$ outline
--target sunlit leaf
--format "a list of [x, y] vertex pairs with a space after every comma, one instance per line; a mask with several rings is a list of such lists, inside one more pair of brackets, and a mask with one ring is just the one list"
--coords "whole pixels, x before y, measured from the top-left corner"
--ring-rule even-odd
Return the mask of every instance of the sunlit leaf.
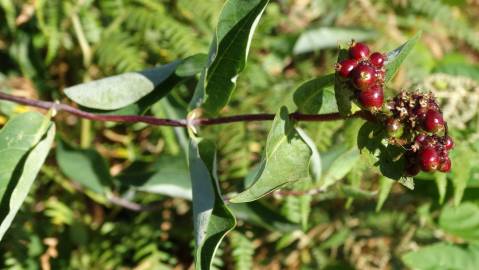
[[[175, 62], [162, 66], [139, 72], [130, 72], [85, 83], [73, 86], [65, 89], [65, 93], [70, 99], [83, 106], [89, 108], [103, 110], [115, 110], [125, 107], [138, 101], [143, 97], [151, 93], [164, 82], [172, 76], [181, 61], [175, 61]], [[163, 91], [162, 96], [168, 93]]]
[[418, 33], [405, 43], [391, 52], [387, 53], [387, 60], [385, 64], [386, 70], [385, 82], [390, 81], [397, 72], [405, 59], [411, 51], [421, 36], [422, 32], [418, 32]]
[[192, 107], [202, 106], [209, 113], [214, 115], [227, 104], [231, 96], [236, 85], [236, 80], [239, 74], [244, 69], [255, 29], [269, 1], [270, 0], [253, 0], [249, 1], [239, 0], [229, 0], [226, 3], [220, 15], [215, 37], [214, 37], [210, 51], [209, 58], [209, 62], [202, 75], [195, 91], [195, 94], [191, 103]]
[[236, 203], [254, 201], [279, 188], [286, 184], [309, 178], [309, 165], [312, 153], [311, 149], [301, 137], [290, 118], [286, 107], [282, 107], [276, 116], [269, 134], [266, 145], [266, 150], [259, 170], [252, 185], [248, 187], [242, 192], [231, 199], [231, 202]]

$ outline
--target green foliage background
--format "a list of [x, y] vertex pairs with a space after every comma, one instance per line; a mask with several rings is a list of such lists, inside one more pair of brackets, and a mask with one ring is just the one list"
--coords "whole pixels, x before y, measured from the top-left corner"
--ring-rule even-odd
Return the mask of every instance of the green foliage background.
[[[238, 219], [238, 225], [221, 245], [213, 264], [219, 269], [469, 269], [475, 269], [478, 237], [479, 137], [479, 26], [475, 21], [479, 15], [479, 2], [472, 0], [411, 0], [399, 1], [289, 0], [270, 3], [257, 29], [247, 67], [238, 80], [238, 87], [223, 115], [277, 111], [284, 104], [294, 111], [293, 91], [301, 82], [332, 72], [337, 55], [337, 40], [346, 43], [352, 38], [365, 39], [375, 49], [388, 52], [422, 29], [423, 36], [392, 83], [393, 87], [426, 88], [435, 91], [440, 98], [457, 145], [453, 153], [453, 171], [449, 176], [419, 175], [414, 192], [389, 183], [370, 164], [365, 156], [326, 167], [324, 175], [332, 184], [326, 192], [297, 196], [273, 195], [251, 204], [232, 207]], [[138, 165], [143, 175], [132, 175], [144, 179], [159, 156], [174, 168], [180, 181], [186, 167], [171, 157], [179, 157], [183, 145], [171, 128], [148, 127], [142, 124], [122, 125], [107, 123], [89, 123], [64, 114], [55, 117], [59, 135], [69, 144], [83, 148], [95, 148], [104, 158], [110, 187], [131, 200], [145, 205], [154, 202], [158, 207], [150, 211], [134, 212], [108, 202], [109, 190], [98, 193], [83, 187], [61, 171], [54, 151], [49, 157], [13, 224], [0, 244], [0, 269], [189, 269], [193, 261], [192, 209], [189, 200], [150, 193], [148, 186], [132, 188], [123, 184], [120, 172]], [[44, 0], [28, 1], [0, 0], [0, 90], [24, 96], [68, 102], [63, 93], [64, 87], [124, 72], [140, 70], [199, 53], [207, 53], [223, 0], [194, 1], [188, 0]], [[270, 123], [239, 123], [205, 128], [202, 132], [217, 140], [220, 184], [225, 193], [238, 190], [260, 159]], [[323, 156], [334, 158], [358, 155], [343, 149], [345, 145], [354, 145], [361, 122], [352, 121], [302, 124]], [[157, 103], [151, 113], [160, 117], [183, 117], [196, 81], [192, 80], [177, 87], [168, 97], [167, 104]], [[2, 123], [12, 116], [32, 109], [1, 101]], [[302, 186], [292, 185], [285, 190], [303, 190]], [[443, 259], [449, 256], [461, 257], [459, 262]], [[394, 95], [391, 88], [386, 95]]]

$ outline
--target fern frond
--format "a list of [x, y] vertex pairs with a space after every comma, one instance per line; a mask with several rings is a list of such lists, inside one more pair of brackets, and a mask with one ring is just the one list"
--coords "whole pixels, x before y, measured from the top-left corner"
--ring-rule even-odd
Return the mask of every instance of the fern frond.
[[123, 73], [121, 72], [140, 70], [144, 65], [144, 55], [141, 50], [134, 41], [131, 36], [126, 33], [117, 32], [113, 32], [103, 36], [97, 47], [95, 52], [98, 59], [98, 63], [104, 70], [115, 73]]
[[246, 236], [239, 232], [234, 232], [230, 233], [229, 237], [233, 251], [232, 252], [236, 270], [251, 270], [253, 267], [253, 257], [255, 248], [252, 242]]

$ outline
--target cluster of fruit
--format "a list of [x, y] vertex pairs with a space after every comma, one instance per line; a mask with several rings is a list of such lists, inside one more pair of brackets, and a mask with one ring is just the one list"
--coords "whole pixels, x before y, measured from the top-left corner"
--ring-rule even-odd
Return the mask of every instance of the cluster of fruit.
[[384, 64], [385, 60], [385, 55], [377, 52], [370, 54], [370, 50], [368, 46], [362, 43], [357, 43], [353, 41], [349, 49], [349, 58], [341, 61], [336, 65], [336, 72], [342, 77], [349, 80], [349, 81], [354, 88], [356, 96], [361, 106], [369, 110], [377, 110], [381, 108], [384, 102], [384, 95], [383, 88], [385, 72]]
[[391, 136], [405, 138], [409, 138], [410, 142], [405, 145], [407, 150], [405, 154], [407, 163], [406, 170], [407, 175], [412, 176], [416, 175], [422, 170], [426, 172], [432, 172], [436, 170], [443, 172], [449, 172], [451, 168], [451, 161], [447, 153], [452, 149], [454, 144], [452, 139], [447, 134], [447, 125], [443, 118], [441, 111], [432, 93], [410, 92], [401, 92], [387, 103], [386, 108], [390, 113], [390, 117], [387, 119], [385, 124]]
[[406, 150], [404, 154], [407, 162], [405, 173], [409, 176], [417, 175], [420, 171], [431, 172], [438, 170], [442, 172], [449, 172], [451, 168], [451, 161], [448, 155], [454, 144], [452, 139], [447, 134], [447, 127], [439, 107], [432, 93], [412, 92], [403, 91], [387, 102], [384, 108], [384, 94], [383, 90], [385, 74], [385, 55], [378, 52], [371, 53], [367, 45], [353, 41], [349, 49], [349, 57], [336, 64], [336, 73], [345, 79], [355, 93], [359, 103], [363, 108], [373, 112], [378, 120], [383, 123], [392, 142], [399, 142]]

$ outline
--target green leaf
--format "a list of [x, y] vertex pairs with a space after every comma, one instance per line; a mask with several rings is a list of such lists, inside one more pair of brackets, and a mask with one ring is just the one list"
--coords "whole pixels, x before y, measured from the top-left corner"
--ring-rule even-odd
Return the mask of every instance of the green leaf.
[[210, 269], [214, 255], [220, 243], [226, 234], [234, 228], [236, 224], [235, 218], [229, 208], [225, 205], [219, 188], [216, 170], [216, 150], [215, 145], [210, 141], [193, 138], [190, 140], [189, 153], [189, 164], [193, 195], [193, 212], [195, 236], [195, 268], [203, 270]]
[[339, 111], [337, 106], [333, 88], [330, 86], [334, 86], [334, 74], [330, 74], [325, 76], [307, 81], [298, 87], [294, 94], [293, 98], [299, 112], [309, 114], [314, 114], [333, 113]]
[[276, 210], [273, 206], [269, 205], [262, 201], [256, 201], [252, 202], [235, 204], [231, 204], [230, 207], [237, 219], [246, 221], [248, 223], [258, 226], [262, 227], [271, 231], [288, 232], [300, 229], [298, 225], [291, 222], [279, 213], [274, 210]]
[[319, 152], [317, 147], [314, 142], [304, 130], [300, 128], [296, 128], [296, 129], [298, 133], [304, 141], [309, 147], [311, 151], [310, 168], [311, 181], [312, 179], [313, 183], [315, 183], [319, 182], [321, 178], [322, 170], [322, 165], [321, 156]]
[[475, 270], [479, 264], [479, 246], [471, 245], [467, 247], [463, 247], [444, 243], [437, 243], [420, 249], [416, 251], [412, 251], [405, 254], [402, 258], [403, 262], [411, 269], [420, 270], [434, 270], [438, 269], [457, 270]]
[[387, 55], [387, 60], [385, 64], [386, 70], [385, 82], [389, 82], [392, 79], [399, 69], [401, 65], [421, 36], [422, 32], [417, 32], [412, 38], [402, 45], [394, 50], [389, 52]]
[[238, 203], [252, 201], [256, 200], [277, 189], [289, 183], [309, 179], [309, 165], [312, 153], [311, 149], [300, 135], [290, 119], [286, 107], [282, 107], [275, 118], [267, 140], [265, 154], [257, 175], [256, 175], [254, 183], [241, 193], [231, 199], [231, 202]]
[[294, 46], [293, 53], [298, 54], [310, 52], [326, 48], [336, 48], [340, 43], [351, 42], [351, 40], [359, 41], [363, 41], [371, 39], [377, 36], [377, 35], [374, 31], [359, 29], [338, 28], [334, 27], [321, 27], [317, 29], [308, 30], [302, 33], [299, 37]]
[[[173, 76], [176, 69], [182, 61], [176, 61], [169, 64], [139, 72], [130, 72], [85, 83], [70, 87], [65, 89], [65, 94], [71, 99], [82, 106], [89, 108], [103, 110], [115, 110], [125, 107], [138, 101], [142, 98], [153, 92], [156, 88], [161, 87], [163, 83]], [[166, 87], [167, 91], [161, 92], [161, 96], [165, 95], [172, 89]]]
[[195, 94], [191, 102], [191, 107], [195, 107], [202, 106], [206, 111], [212, 115], [216, 115], [228, 102], [236, 85], [236, 80], [239, 73], [244, 69], [255, 29], [269, 1], [270, 0], [252, 0], [248, 1], [240, 0], [229, 0], [226, 3], [220, 15], [216, 33], [213, 40], [209, 56], [209, 63], [205, 68], [195, 91]]
[[191, 77], [202, 72], [203, 69], [207, 63], [208, 59], [208, 55], [204, 54], [198, 54], [191, 56], [184, 59], [177, 67], [175, 72], [177, 76], [184, 77]]
[[465, 203], [463, 203], [456, 207], [452, 206], [448, 206], [444, 207], [441, 213], [439, 220], [439, 225], [443, 230], [452, 235], [460, 237], [466, 241], [473, 242], [479, 242], [479, 207], [475, 204], [468, 202]]
[[8, 186], [6, 192], [0, 197], [0, 218], [1, 222], [0, 227], [0, 241], [11, 224], [16, 214], [20, 208], [28, 193], [49, 152], [53, 142], [55, 134], [55, 125], [51, 124], [44, 138], [36, 144], [31, 151], [29, 151], [15, 167], [12, 176], [8, 181]]
[[160, 194], [191, 200], [191, 183], [186, 158], [182, 155], [174, 156], [163, 154], [158, 159], [153, 166], [151, 166], [139, 163], [135, 163], [123, 171], [122, 174], [116, 177], [122, 185], [134, 187], [137, 190], [145, 192]]
[[[353, 101], [355, 97], [354, 94], [354, 90], [351, 86], [347, 79], [343, 78], [337, 73], [335, 73], [335, 79], [334, 88], [335, 96], [339, 113], [344, 116], [348, 116], [360, 109]], [[347, 49], [340, 49], [339, 51], [338, 58], [337, 62], [339, 62], [350, 57]]]
[[105, 159], [94, 149], [78, 149], [71, 146], [61, 140], [57, 140], [56, 155], [57, 162], [61, 171], [70, 179], [97, 193], [103, 193], [108, 190], [112, 183], [112, 178], [109, 171], [109, 167]]
[[[476, 160], [477, 160], [476, 154], [471, 150], [468, 144], [462, 143], [459, 142], [454, 149], [450, 154], [450, 158], [452, 162], [452, 169], [450, 174], [450, 178], [454, 188], [453, 201], [454, 199], [454, 205], [458, 206], [460, 203], [464, 195], [464, 192], [471, 178], [473, 164], [477, 164]], [[454, 166], [459, 164], [461, 166]]]
[[465, 63], [453, 63], [441, 64], [435, 68], [434, 68], [433, 72], [436, 73], [443, 73], [455, 76], [462, 76], [470, 78], [474, 80], [479, 81], [479, 67], [475, 65], [472, 65], [468, 63], [464, 62]]
[[0, 150], [2, 153], [0, 156], [0, 198], [8, 200], [6, 196], [10, 196], [13, 188], [14, 188], [16, 183], [12, 182], [15, 171], [19, 163], [26, 158], [27, 153], [37, 144], [48, 129], [50, 125], [50, 121], [48, 117], [46, 117], [39, 113], [32, 112], [22, 114], [10, 119], [0, 132]]
[[358, 133], [358, 147], [360, 151], [367, 150], [369, 154], [371, 154], [375, 161], [374, 165], [379, 167], [380, 172], [384, 176], [397, 181], [408, 188], [413, 189], [414, 185], [412, 178], [408, 177], [404, 177], [405, 166], [404, 149], [401, 147], [394, 145], [388, 144], [387, 133], [383, 127], [375, 123], [370, 122], [366, 122], [360, 129]]
[[439, 197], [439, 204], [443, 204], [444, 202], [447, 190], [447, 174], [441, 173], [435, 173], [434, 176], [435, 182], [438, 189]]
[[389, 195], [391, 190], [394, 183], [394, 181], [393, 180], [386, 177], [380, 177], [379, 182], [380, 186], [379, 187], [379, 193], [377, 202], [376, 207], [376, 212], [379, 212], [382, 208], [385, 202]]
[[346, 176], [356, 164], [360, 157], [359, 150], [352, 148], [345, 144], [338, 144], [331, 149], [327, 152], [321, 154], [321, 160], [323, 168], [323, 173], [320, 181], [319, 182], [319, 187], [324, 190]]

